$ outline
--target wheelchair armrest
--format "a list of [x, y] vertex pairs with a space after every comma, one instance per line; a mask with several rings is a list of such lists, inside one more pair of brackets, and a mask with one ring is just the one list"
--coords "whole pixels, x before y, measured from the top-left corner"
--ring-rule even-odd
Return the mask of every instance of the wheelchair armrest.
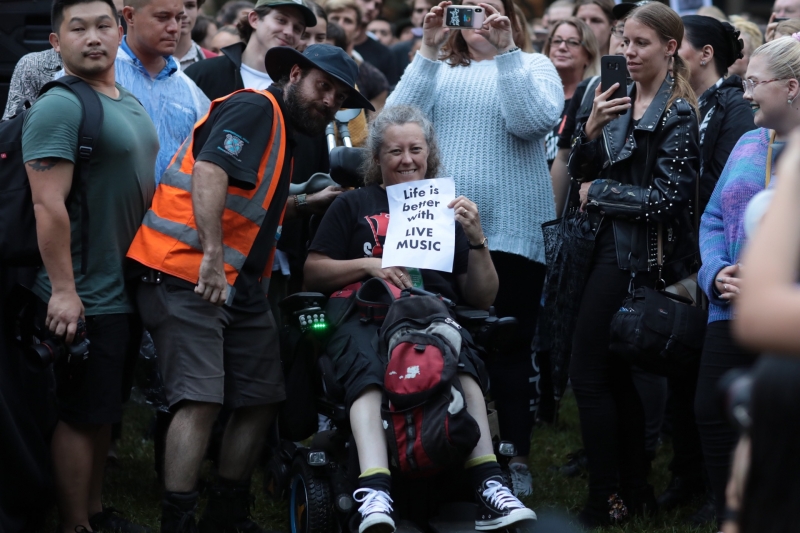
[[287, 316], [306, 309], [311, 309], [315, 308], [324, 309], [327, 298], [324, 294], [315, 292], [299, 292], [286, 297], [280, 301], [279, 306], [282, 313]]
[[458, 322], [469, 329], [476, 327], [480, 327], [490, 315], [490, 313], [486, 311], [466, 306], [456, 306], [453, 311]]

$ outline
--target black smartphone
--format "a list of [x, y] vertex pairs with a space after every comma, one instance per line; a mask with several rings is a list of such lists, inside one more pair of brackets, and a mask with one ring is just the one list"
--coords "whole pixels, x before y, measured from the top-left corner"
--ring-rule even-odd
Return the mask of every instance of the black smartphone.
[[[620, 85], [609, 98], [609, 100], [623, 98], [627, 96], [627, 80], [628, 74], [625, 57], [617, 55], [606, 55], [601, 58], [601, 91], [604, 92], [617, 82]], [[621, 114], [625, 114], [627, 111], [623, 110]]]
[[784, 21], [789, 20], [789, 17], [775, 17], [772, 22], [775, 23], [783, 22]]

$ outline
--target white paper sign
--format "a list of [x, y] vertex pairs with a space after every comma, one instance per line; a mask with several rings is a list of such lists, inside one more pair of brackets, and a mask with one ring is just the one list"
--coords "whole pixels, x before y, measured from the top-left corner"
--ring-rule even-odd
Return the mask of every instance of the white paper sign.
[[386, 187], [389, 203], [389, 211], [390, 215], [382, 259], [382, 267], [399, 266], [452, 272], [454, 256], [455, 226], [454, 211], [446, 206], [455, 198], [455, 186], [452, 178], [438, 178], [399, 184]]

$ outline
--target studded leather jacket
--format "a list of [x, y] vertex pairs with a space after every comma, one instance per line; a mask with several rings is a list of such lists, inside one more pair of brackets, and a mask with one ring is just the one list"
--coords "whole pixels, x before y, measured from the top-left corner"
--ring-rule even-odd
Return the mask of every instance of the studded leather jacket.
[[[698, 122], [694, 108], [684, 99], [678, 99], [667, 109], [673, 85], [672, 77], [668, 76], [638, 124], [633, 124], [632, 113], [628, 112], [604, 127], [601, 136], [589, 142], [581, 125], [572, 147], [568, 167], [571, 177], [579, 183], [593, 182], [588, 191], [588, 211], [597, 222], [601, 218], [612, 220], [618, 264], [622, 270], [650, 271], [657, 267], [658, 231], [662, 233], [664, 270], [663, 277], [669, 284], [688, 274], [687, 268], [696, 249], [691, 212], [700, 162]], [[635, 100], [635, 84], [629, 87], [630, 99]]]

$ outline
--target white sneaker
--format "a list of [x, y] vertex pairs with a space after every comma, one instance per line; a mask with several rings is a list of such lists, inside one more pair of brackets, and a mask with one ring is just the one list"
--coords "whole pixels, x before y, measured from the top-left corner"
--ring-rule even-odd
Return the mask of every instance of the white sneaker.
[[359, 533], [394, 533], [395, 529], [395, 524], [391, 516], [392, 510], [392, 499], [386, 492], [367, 488], [361, 488], [356, 490], [353, 494], [355, 501], [362, 504], [358, 510], [362, 517], [359, 529]]
[[532, 476], [527, 465], [523, 463], [510, 463], [509, 465], [512, 488], [513, 492], [516, 497], [520, 498], [532, 495]]
[[478, 504], [475, 523], [475, 529], [479, 531], [489, 531], [508, 527], [521, 521], [538, 519], [536, 514], [521, 503], [502, 482], [500, 476], [493, 476], [484, 481], [477, 494]]

